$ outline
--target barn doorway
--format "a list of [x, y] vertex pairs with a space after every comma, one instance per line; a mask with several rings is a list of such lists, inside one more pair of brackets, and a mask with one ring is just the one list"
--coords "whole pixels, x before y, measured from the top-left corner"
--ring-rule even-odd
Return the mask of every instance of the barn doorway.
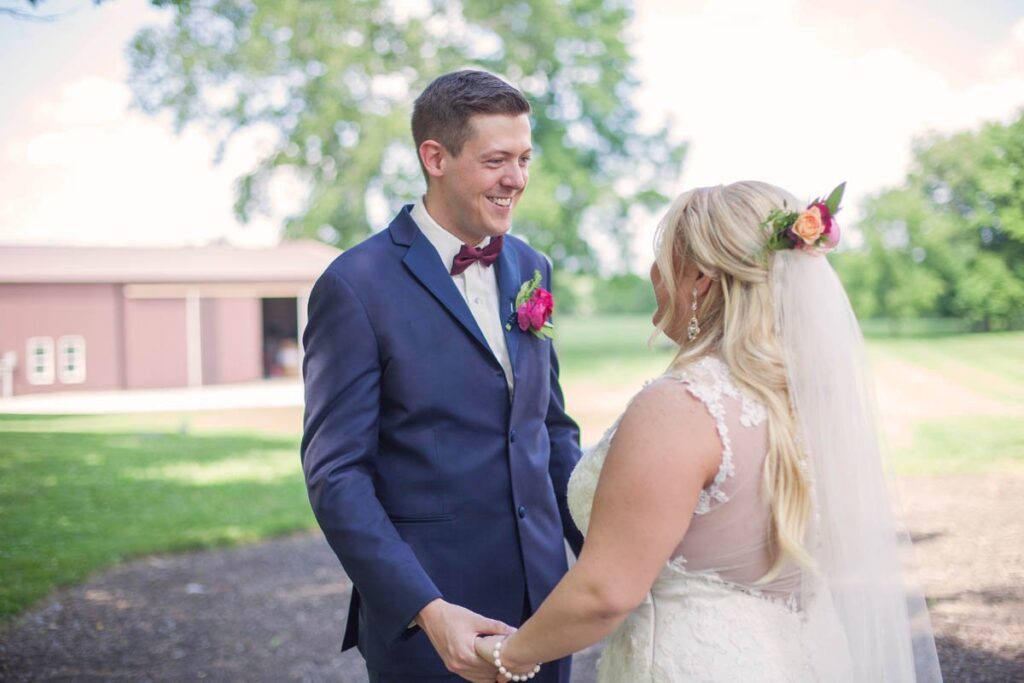
[[301, 356], [298, 335], [298, 317], [297, 298], [262, 298], [263, 374], [264, 378], [285, 377], [298, 377], [300, 373], [300, 362]]

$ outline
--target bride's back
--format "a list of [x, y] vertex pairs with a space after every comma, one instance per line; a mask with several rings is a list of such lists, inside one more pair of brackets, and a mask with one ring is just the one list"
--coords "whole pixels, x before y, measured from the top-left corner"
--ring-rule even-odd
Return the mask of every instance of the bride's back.
[[715, 357], [709, 356], [692, 363], [683, 370], [667, 373], [659, 382], [675, 382], [703, 403], [707, 410], [706, 419], [714, 425], [721, 442], [721, 464], [714, 482], [703, 490], [689, 528], [673, 556], [673, 564], [689, 572], [707, 574], [744, 587], [780, 597], [791, 597], [800, 587], [801, 571], [795, 563], [788, 563], [774, 578], [763, 584], [758, 583], [774, 564], [776, 557], [773, 547], [772, 516], [769, 493], [765, 480], [765, 460], [769, 451], [768, 422], [765, 407], [737, 385], [724, 362]]

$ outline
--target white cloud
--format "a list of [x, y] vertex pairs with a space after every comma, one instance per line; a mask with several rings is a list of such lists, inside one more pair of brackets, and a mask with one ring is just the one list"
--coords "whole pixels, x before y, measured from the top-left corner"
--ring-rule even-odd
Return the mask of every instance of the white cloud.
[[1020, 77], [1024, 72], [1024, 16], [1013, 25], [1007, 40], [993, 50], [986, 60], [986, 65], [989, 75], [996, 78], [1010, 76]]
[[[192, 129], [176, 137], [165, 119], [154, 119], [126, 108], [131, 96], [125, 84], [93, 76], [70, 84], [37, 105], [24, 129], [32, 131], [9, 143], [0, 170], [0, 239], [10, 242], [44, 242], [170, 244], [202, 243], [219, 238], [248, 243], [273, 243], [278, 235], [274, 219], [260, 219], [248, 226], [240, 226], [231, 213], [234, 179], [254, 162], [259, 140], [250, 139], [216, 167], [212, 163], [214, 142], [201, 131]], [[285, 210], [297, 209], [295, 198], [303, 195], [291, 179], [285, 179], [286, 193], [271, 186], [276, 199], [291, 198]]]
[[124, 84], [96, 76], [90, 76], [66, 86], [62, 91], [59, 99], [56, 104], [44, 103], [43, 109], [51, 115], [55, 124], [67, 127], [102, 125], [118, 119], [130, 104], [131, 96]]
[[[988, 79], [957, 85], [937, 66], [901, 49], [898, 44], [857, 48], [857, 43], [838, 44], [829, 37], [843, 29], [841, 14], [806, 26], [795, 0], [724, 0], [711, 3], [679, 3], [651, 1], [640, 4], [635, 31], [638, 74], [645, 83], [638, 102], [648, 121], [658, 121], [665, 112], [674, 117], [678, 134], [691, 143], [682, 181], [685, 188], [755, 178], [779, 184], [806, 198], [826, 192], [839, 181], [848, 180], [847, 222], [856, 216], [854, 204], [867, 194], [901, 181], [909, 165], [911, 140], [925, 133], [973, 127], [983, 120], [1006, 119], [1024, 104], [1024, 76], [1018, 59], [1016, 70], [990, 72]], [[638, 265], [649, 259], [652, 221], [642, 227], [637, 242]], [[993, 49], [996, 55], [1023, 46], [1024, 20], [1017, 24], [1010, 41]], [[944, 46], [935, 44], [936, 55]]]

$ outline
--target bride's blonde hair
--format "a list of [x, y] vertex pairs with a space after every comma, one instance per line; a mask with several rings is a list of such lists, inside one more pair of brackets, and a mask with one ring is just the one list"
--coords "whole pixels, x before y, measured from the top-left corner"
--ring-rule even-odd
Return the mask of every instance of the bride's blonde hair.
[[676, 317], [680, 273], [691, 263], [712, 280], [712, 285], [699, 302], [696, 313], [701, 330], [695, 340], [682, 344], [670, 367], [676, 370], [707, 354], [716, 352], [724, 361], [738, 384], [765, 405], [768, 415], [769, 452], [765, 462], [765, 479], [771, 502], [772, 534], [776, 552], [773, 564], [762, 581], [771, 580], [791, 559], [806, 565], [811, 562], [803, 544], [811, 511], [809, 484], [802, 466], [802, 454], [797, 445], [797, 428], [792, 412], [783, 356], [774, 327], [774, 311], [771, 284], [771, 260], [765, 250], [767, 235], [761, 225], [772, 209], [800, 210], [799, 201], [787, 191], [763, 182], [745, 181], [722, 186], [700, 188], [684, 192], [673, 202], [657, 228], [656, 261], [668, 298], [664, 314], [657, 327], [659, 332], [681, 327]]

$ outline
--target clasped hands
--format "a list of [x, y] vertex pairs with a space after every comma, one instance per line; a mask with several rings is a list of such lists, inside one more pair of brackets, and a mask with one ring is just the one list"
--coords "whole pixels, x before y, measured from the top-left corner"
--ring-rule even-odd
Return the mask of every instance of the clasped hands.
[[[500, 621], [484, 617], [476, 613], [438, 598], [423, 608], [416, 619], [416, 623], [425, 633], [447, 668], [450, 672], [474, 683], [505, 683], [508, 679], [499, 672], [493, 661], [494, 645], [515, 631], [512, 627]], [[526, 673], [533, 668], [522, 666], [522, 671], [508, 667], [515, 673]]]

